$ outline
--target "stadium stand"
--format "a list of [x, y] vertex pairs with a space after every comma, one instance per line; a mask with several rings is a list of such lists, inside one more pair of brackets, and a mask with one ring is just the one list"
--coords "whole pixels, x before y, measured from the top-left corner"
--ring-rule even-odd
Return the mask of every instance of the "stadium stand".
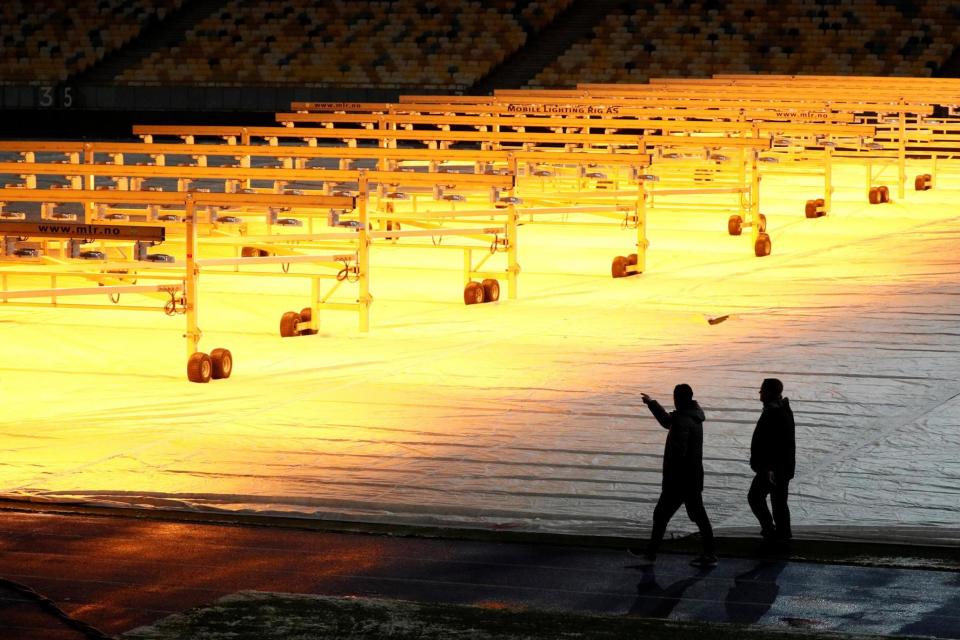
[[53, 0], [40, 3], [15, 0], [2, 3], [0, 9], [0, 84], [38, 84], [64, 81], [70, 76], [83, 71], [103, 59], [105, 55], [137, 37], [146, 25], [164, 18], [170, 10], [180, 7], [183, 0], [164, 0], [153, 2], [142, 0], [99, 0], [94, 3], [71, 2], [67, 0]]
[[[642, 83], [652, 78], [701, 78], [730, 73], [804, 75], [945, 77], [958, 75], [960, 53], [955, 51], [960, 29], [960, 0], [794, 0], [786, 4], [757, 0], [559, 0], [463, 0], [85, 0], [71, 5], [65, 0], [37, 3], [20, 0], [0, 4], [0, 108], [128, 113], [147, 112], [267, 113], [285, 110], [292, 101], [393, 101], [405, 93], [487, 95], [498, 89], [573, 87], [581, 83]], [[69, 126], [64, 119], [46, 119], [38, 130]], [[104, 129], [114, 128], [116, 121], [104, 116]]]
[[314, 86], [399, 88], [432, 86], [465, 90], [527, 41], [528, 35], [542, 30], [569, 1], [547, 3], [506, 0], [461, 3], [415, 0], [315, 3], [308, 0], [256, 2], [232, 0], [186, 33], [180, 44], [154, 53], [116, 78], [117, 83], [129, 85], [158, 84], [243, 86], [263, 84], [290, 84]]
[[959, 5], [939, 0], [896, 2], [881, 0], [806, 0], [788, 3], [769, 3], [764, 0], [701, 0], [662, 0], [658, 2], [626, 2], [594, 29], [590, 36], [578, 42], [528, 83], [530, 87], [568, 86], [573, 82], [641, 82], [657, 76], [705, 77], [717, 72], [752, 73], [930, 76], [952, 55], [958, 30]]

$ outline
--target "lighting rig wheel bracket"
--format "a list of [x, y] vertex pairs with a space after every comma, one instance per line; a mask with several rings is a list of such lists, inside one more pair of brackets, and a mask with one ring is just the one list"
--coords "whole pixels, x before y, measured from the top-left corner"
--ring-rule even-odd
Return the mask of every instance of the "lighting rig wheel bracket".
[[[299, 316], [301, 322], [310, 322], [312, 319], [312, 307], [306, 307], [301, 310]], [[303, 336], [310, 335], [314, 335], [318, 333], [318, 331], [310, 328], [306, 328], [299, 331], [299, 335]]]
[[620, 278], [628, 276], [627, 269], [629, 265], [629, 259], [625, 256], [618, 256], [614, 258], [611, 267], [611, 273], [613, 278]]
[[765, 232], [767, 227], [767, 219], [765, 214], [759, 213], [758, 216], [758, 228], [759, 232]]
[[807, 201], [805, 207], [805, 214], [806, 218], [818, 218], [826, 215], [825, 204], [825, 200], [821, 198], [813, 200], [813, 199]]
[[[390, 231], [394, 230], [399, 231], [401, 230], [401, 223], [398, 221], [394, 221], [388, 220], [386, 223], [386, 230]], [[388, 236], [384, 238], [387, 241], [399, 240], [399, 237]]]

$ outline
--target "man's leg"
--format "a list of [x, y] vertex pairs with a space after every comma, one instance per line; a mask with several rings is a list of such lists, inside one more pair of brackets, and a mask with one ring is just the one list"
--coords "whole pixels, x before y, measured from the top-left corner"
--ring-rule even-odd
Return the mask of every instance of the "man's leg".
[[646, 552], [648, 556], [655, 556], [658, 551], [666, 530], [667, 525], [669, 521], [683, 503], [683, 496], [682, 492], [672, 489], [663, 488], [654, 512], [653, 519], [653, 526], [649, 543]]
[[770, 500], [772, 508], [772, 514], [775, 525], [777, 538], [784, 540], [789, 540], [792, 536], [790, 513], [788, 505], [788, 494], [789, 480], [779, 480], [772, 488], [770, 494]]
[[764, 473], [757, 473], [751, 485], [748, 495], [748, 502], [761, 527], [761, 531], [764, 538], [773, 538], [776, 532], [774, 521], [766, 502], [766, 496], [771, 491], [771, 487]]
[[714, 538], [711, 524], [703, 504], [701, 492], [697, 491], [689, 494], [686, 498], [685, 502], [687, 513], [691, 521], [697, 525], [703, 540], [703, 555], [709, 557], [715, 556], [716, 554]]

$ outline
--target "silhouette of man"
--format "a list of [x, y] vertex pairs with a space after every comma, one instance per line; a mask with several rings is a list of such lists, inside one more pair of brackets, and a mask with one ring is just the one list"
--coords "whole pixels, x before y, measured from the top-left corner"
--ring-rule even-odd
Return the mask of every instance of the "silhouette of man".
[[653, 527], [647, 548], [632, 547], [628, 549], [631, 554], [644, 558], [646, 562], [652, 563], [655, 559], [669, 521], [681, 505], [685, 505], [688, 516], [698, 526], [703, 542], [703, 554], [691, 562], [692, 566], [711, 567], [717, 565], [712, 527], [702, 501], [702, 493], [704, 485], [704, 471], [702, 461], [704, 412], [693, 398], [692, 388], [686, 384], [678, 384], [673, 391], [675, 410], [668, 413], [658, 402], [646, 394], [641, 394], [641, 398], [661, 425], [668, 430], [663, 457], [662, 490], [653, 515]]
[[[750, 466], [755, 473], [748, 495], [748, 502], [761, 527], [761, 534], [765, 541], [786, 541], [792, 537], [788, 499], [789, 484], [795, 473], [795, 426], [793, 414], [787, 398], [782, 397], [783, 385], [779, 379], [769, 378], [764, 380], [760, 388], [760, 399], [763, 404], [763, 410], [753, 434], [751, 446]], [[769, 494], [772, 511], [768, 508], [766, 499]]]

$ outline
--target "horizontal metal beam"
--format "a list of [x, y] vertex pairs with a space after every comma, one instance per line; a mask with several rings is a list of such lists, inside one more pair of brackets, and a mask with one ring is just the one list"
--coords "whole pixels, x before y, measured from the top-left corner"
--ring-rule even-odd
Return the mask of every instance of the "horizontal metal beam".
[[[814, 132], [823, 134], [842, 133], [857, 136], [873, 135], [873, 126], [847, 124], [853, 121], [853, 114], [834, 114], [828, 110], [790, 110], [770, 111], [767, 117], [773, 120], [775, 115], [780, 115], [780, 121], [724, 120], [689, 120], [681, 118], [671, 120], [644, 118], [642, 113], [637, 115], [616, 113], [611, 117], [576, 117], [580, 115], [555, 114], [546, 109], [543, 113], [532, 109], [526, 110], [517, 108], [502, 115], [435, 114], [429, 115], [354, 113], [350, 114], [300, 113], [277, 113], [276, 122], [348, 124], [377, 124], [380, 131], [386, 131], [386, 125], [482, 126], [555, 128], [562, 129], [649, 129], [700, 132], [748, 133], [756, 129], [765, 134], [784, 131], [797, 132]], [[785, 117], [800, 121], [784, 122]]]
[[[0, 202], [30, 202], [75, 203], [90, 202], [106, 204], [184, 205], [190, 200], [197, 206], [213, 206], [312, 207], [321, 207], [341, 209], [355, 209], [356, 197], [349, 196], [239, 193], [132, 191], [106, 190], [84, 190], [64, 188], [56, 189], [32, 189], [13, 187], [0, 188]], [[24, 164], [15, 163], [23, 173]], [[70, 167], [80, 167], [84, 165], [70, 165]], [[67, 165], [53, 165], [62, 167]]]
[[428, 229], [372, 231], [367, 234], [372, 238], [387, 238], [412, 237], [432, 237], [458, 235], [502, 234], [506, 233], [506, 227], [477, 227], [475, 228], [450, 228]]
[[[648, 118], [684, 118], [779, 121], [794, 122], [798, 120], [838, 122], [854, 122], [853, 111], [834, 109], [827, 103], [771, 101], [767, 103], [751, 102], [749, 108], [730, 101], [716, 103], [675, 100], [672, 104], [662, 100], [655, 104], [645, 105], [635, 100], [633, 106], [621, 98], [555, 99], [547, 98], [538, 103], [524, 99], [514, 102], [488, 97], [481, 103], [444, 102], [445, 96], [438, 96], [439, 102], [402, 102], [390, 105], [388, 113], [405, 114], [522, 115], [526, 114], [601, 115]], [[311, 103], [293, 102], [291, 107], [294, 111], [328, 113], [330, 111], [309, 109]], [[367, 109], [359, 102], [360, 107], [346, 112], [351, 113], [387, 112], [377, 109]], [[797, 112], [814, 113], [804, 118], [797, 118]], [[829, 116], [821, 119], [817, 113], [826, 112]], [[400, 98], [415, 98], [418, 96], [406, 96]]]
[[690, 195], [725, 194], [732, 194], [749, 193], [750, 189], [747, 187], [732, 187], [730, 188], [674, 189], [658, 189], [654, 188], [649, 190], [649, 193], [655, 196]]
[[[159, 285], [120, 285], [93, 287], [61, 288], [51, 288], [45, 289], [0, 291], [0, 299], [6, 300], [11, 299], [43, 297], [79, 296], [90, 295], [111, 295], [127, 293], [145, 293], [164, 292], [175, 293], [183, 289], [185, 285], [181, 282], [177, 284]], [[83, 274], [76, 274], [82, 277]]]
[[[248, 127], [157, 125], [135, 125], [132, 132], [136, 135], [200, 136], [248, 136], [266, 138], [369, 139], [409, 140], [425, 142], [436, 141], [493, 142], [579, 144], [588, 143], [599, 144], [597, 134], [572, 134], [537, 132], [526, 133], [506, 132], [434, 131], [403, 131], [355, 129], [345, 130], [316, 127], [293, 128], [287, 127]], [[639, 136], [609, 134], [604, 136], [606, 144], [615, 144], [623, 146], [636, 146]]]
[[68, 222], [48, 222], [0, 221], [0, 235], [9, 236], [43, 237], [54, 238], [87, 238], [99, 240], [131, 240], [161, 242], [165, 241], [165, 229], [161, 226], [133, 225], [92, 224]]
[[351, 262], [356, 261], [358, 255], [354, 254], [293, 255], [277, 256], [259, 256], [232, 258], [213, 258], [197, 259], [196, 264], [201, 267], [212, 266], [266, 264], [308, 263], [329, 262]]
[[344, 228], [343, 232], [337, 232], [314, 234], [284, 234], [231, 236], [209, 237], [200, 239], [201, 244], [210, 245], [244, 246], [253, 243], [291, 243], [328, 241], [349, 243], [358, 240], [359, 230], [352, 228]]
[[[531, 152], [515, 150], [429, 149], [387, 149], [376, 147], [311, 146], [247, 145], [220, 143], [191, 144], [181, 143], [58, 142], [27, 140], [0, 140], [0, 151], [13, 152], [47, 152], [68, 154], [84, 152], [108, 154], [182, 155], [200, 157], [218, 156], [240, 158], [249, 156], [279, 159], [298, 158], [421, 160], [431, 162], [457, 161], [470, 162], [498, 162], [507, 163], [512, 159], [523, 161], [539, 160], [546, 162], [551, 159], [544, 151]], [[575, 165], [592, 163], [623, 164], [647, 164], [650, 157], [645, 154], [609, 153], [597, 151], [564, 151], [553, 159], [559, 163]]]
[[652, 147], [696, 144], [721, 148], [746, 146], [766, 149], [772, 142], [768, 139], [756, 139], [721, 136], [685, 137], [681, 136], [602, 134], [575, 134], [540, 132], [498, 132], [442, 131], [345, 130], [311, 127], [298, 128], [280, 127], [237, 127], [158, 125], [140, 125], [134, 127], [134, 133], [141, 135], [194, 136], [209, 136], [240, 135], [241, 131], [246, 135], [259, 137], [294, 138], [401, 140], [417, 141], [422, 143], [448, 141], [530, 144], [534, 143], [551, 144], [584, 144], [603, 147]]
[[[423, 185], [429, 186], [450, 184], [466, 187], [510, 189], [514, 184], [513, 175], [458, 173], [439, 173], [362, 170], [342, 170], [318, 168], [296, 169], [187, 166], [179, 166], [40, 163], [0, 162], [0, 174], [82, 176], [129, 177], [145, 178], [238, 179], [285, 181], [346, 182], [357, 182], [364, 174], [375, 183]], [[195, 200], [199, 204], [200, 192], [193, 192], [199, 197]], [[215, 194], [202, 194], [206, 197]]]

